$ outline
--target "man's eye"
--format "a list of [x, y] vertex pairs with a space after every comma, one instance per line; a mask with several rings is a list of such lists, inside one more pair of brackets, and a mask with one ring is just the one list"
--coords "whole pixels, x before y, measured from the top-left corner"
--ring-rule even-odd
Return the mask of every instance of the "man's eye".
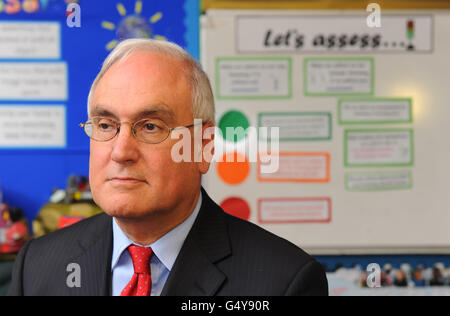
[[156, 125], [152, 123], [146, 123], [145, 126], [146, 131], [155, 131], [159, 129], [160, 128]]
[[161, 129], [161, 124], [159, 124], [156, 122], [144, 122], [142, 126], [142, 128], [143, 132], [152, 133], [159, 132]]
[[110, 131], [114, 130], [114, 124], [112, 122], [102, 121], [98, 121], [96, 125], [98, 130], [103, 131]]

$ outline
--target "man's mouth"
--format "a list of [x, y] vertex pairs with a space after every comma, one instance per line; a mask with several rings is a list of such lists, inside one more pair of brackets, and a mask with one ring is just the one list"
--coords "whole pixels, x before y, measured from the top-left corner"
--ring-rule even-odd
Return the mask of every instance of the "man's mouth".
[[147, 183], [145, 182], [147, 181], [136, 178], [130, 177], [112, 177], [107, 180], [107, 182], [115, 183], [120, 184], [130, 184]]

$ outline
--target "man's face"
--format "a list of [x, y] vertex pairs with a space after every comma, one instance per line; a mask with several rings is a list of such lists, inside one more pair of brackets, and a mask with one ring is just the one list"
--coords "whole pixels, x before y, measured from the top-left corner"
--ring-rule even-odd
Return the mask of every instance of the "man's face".
[[[110, 141], [102, 142], [91, 140], [90, 157], [90, 183], [95, 202], [110, 216], [122, 218], [138, 218], [159, 212], [165, 212], [175, 209], [178, 205], [198, 192], [202, 173], [206, 172], [204, 164], [192, 162], [175, 163], [171, 157], [171, 147], [180, 140], [168, 138], [160, 144], [147, 144], [139, 141], [132, 135], [131, 124], [126, 123], [121, 126], [120, 133]], [[191, 87], [182, 69], [184, 65], [182, 61], [158, 53], [146, 52], [135, 52], [126, 59], [113, 65], [99, 82], [94, 93], [89, 116], [108, 116], [116, 121], [132, 123], [145, 118], [156, 118], [165, 122], [170, 127], [185, 126], [193, 124]]]

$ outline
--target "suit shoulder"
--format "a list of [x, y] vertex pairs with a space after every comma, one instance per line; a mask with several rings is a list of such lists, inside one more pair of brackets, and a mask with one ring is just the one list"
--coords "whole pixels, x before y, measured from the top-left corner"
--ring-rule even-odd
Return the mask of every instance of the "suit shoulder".
[[292, 269], [297, 269], [309, 263], [315, 259], [299, 247], [291, 242], [272, 233], [254, 224], [227, 214], [225, 214], [228, 226], [233, 251], [242, 251], [253, 252], [255, 256], [266, 257], [270, 257], [272, 262], [277, 260], [285, 262], [290, 262], [292, 265]]
[[78, 259], [92, 246], [100, 242], [104, 242], [108, 236], [107, 234], [111, 232], [110, 228], [112, 221], [110, 217], [102, 213], [67, 227], [28, 242], [21, 251], [16, 261], [17, 269], [15, 280], [16, 284], [16, 290], [21, 288], [23, 295], [62, 295], [67, 288], [66, 283], [68, 264], [79, 262]]
[[328, 290], [325, 272], [321, 265], [311, 256], [294, 244], [252, 223], [225, 214], [231, 250], [231, 255], [218, 264], [228, 277], [228, 283], [220, 294], [227, 295], [258, 295], [262, 296], [281, 295], [326, 295]]
[[66, 252], [80, 240], [88, 236], [94, 236], [102, 231], [102, 227], [105, 227], [111, 219], [108, 215], [102, 213], [83, 220], [79, 222], [32, 240], [29, 250], [30, 254], [35, 252], [41, 254], [41, 255], [47, 251], [55, 252], [60, 251]]

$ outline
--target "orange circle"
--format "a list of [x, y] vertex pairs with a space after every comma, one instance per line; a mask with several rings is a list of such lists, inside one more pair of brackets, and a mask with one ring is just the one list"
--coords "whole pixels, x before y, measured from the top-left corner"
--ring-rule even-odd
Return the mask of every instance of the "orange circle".
[[237, 152], [232, 153], [227, 153], [222, 156], [222, 161], [217, 163], [217, 170], [219, 177], [225, 182], [234, 185], [242, 183], [248, 176], [250, 169], [250, 165], [245, 155], [243, 155]]

